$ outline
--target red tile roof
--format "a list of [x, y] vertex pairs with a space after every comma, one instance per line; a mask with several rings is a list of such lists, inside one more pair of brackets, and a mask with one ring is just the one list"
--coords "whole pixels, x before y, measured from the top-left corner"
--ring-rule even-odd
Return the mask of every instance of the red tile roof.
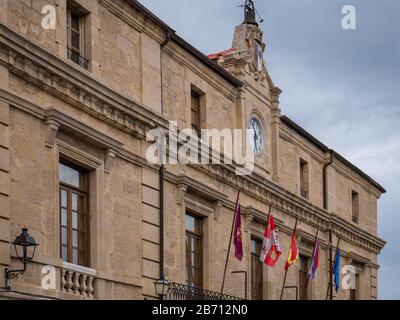
[[216, 60], [219, 59], [219, 58], [234, 52], [237, 51], [235, 48], [231, 48], [220, 52], [208, 55], [208, 58], [212, 60]]

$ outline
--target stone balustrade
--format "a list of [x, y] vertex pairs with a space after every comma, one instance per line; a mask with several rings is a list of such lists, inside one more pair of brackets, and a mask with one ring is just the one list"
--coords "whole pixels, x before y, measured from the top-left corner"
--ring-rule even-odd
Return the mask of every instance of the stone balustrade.
[[96, 271], [91, 269], [66, 263], [64, 263], [61, 272], [60, 291], [66, 293], [74, 295], [78, 297], [89, 299], [94, 299], [95, 297], [94, 293], [95, 289]]

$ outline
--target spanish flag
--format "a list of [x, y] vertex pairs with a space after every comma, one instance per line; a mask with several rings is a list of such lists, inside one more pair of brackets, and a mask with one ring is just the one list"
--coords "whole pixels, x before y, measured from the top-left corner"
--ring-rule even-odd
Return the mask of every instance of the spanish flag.
[[291, 244], [287, 261], [285, 266], [285, 270], [289, 270], [288, 269], [292, 264], [297, 263], [299, 254], [298, 251], [296, 240], [296, 232], [294, 231], [292, 235], [291, 242]]

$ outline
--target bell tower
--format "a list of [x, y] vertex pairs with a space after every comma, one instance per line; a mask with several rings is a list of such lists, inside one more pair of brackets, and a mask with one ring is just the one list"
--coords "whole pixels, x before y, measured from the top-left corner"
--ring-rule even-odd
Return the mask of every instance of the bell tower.
[[262, 21], [259, 17], [254, 2], [251, 0], [247, 0], [243, 6], [244, 10], [244, 21], [236, 27], [232, 44], [232, 48], [240, 52], [241, 52], [242, 58], [246, 60], [247, 64], [247, 71], [255, 77], [255, 79], [266, 79], [262, 77], [266, 74], [265, 62], [263, 57], [266, 47], [263, 41], [263, 33], [259, 26]]
[[245, 0], [244, 4], [239, 7], [243, 7], [243, 22], [235, 28], [232, 44], [231, 48], [209, 56], [209, 58], [215, 61], [241, 80], [253, 83], [254, 87], [263, 86], [258, 90], [264, 90], [264, 88], [270, 88], [274, 87], [271, 79], [268, 73], [266, 63], [264, 59], [264, 55], [266, 48], [263, 37], [263, 32], [259, 26], [263, 21], [258, 12], [254, 0]]
[[244, 7], [244, 23], [247, 24], [253, 24], [258, 26], [258, 24], [256, 20], [256, 11], [254, 3], [252, 0], [246, 0]]
[[208, 56], [245, 84], [242, 88], [237, 98], [235, 128], [252, 129], [256, 134], [247, 138], [251, 145], [255, 156], [255, 172], [266, 179], [279, 182], [279, 140], [280, 116], [279, 97], [282, 91], [275, 86], [269, 74], [264, 57], [266, 47], [260, 25], [263, 21], [257, 11], [254, 1], [246, 0], [242, 6], [244, 14], [243, 22], [236, 26], [231, 48]]

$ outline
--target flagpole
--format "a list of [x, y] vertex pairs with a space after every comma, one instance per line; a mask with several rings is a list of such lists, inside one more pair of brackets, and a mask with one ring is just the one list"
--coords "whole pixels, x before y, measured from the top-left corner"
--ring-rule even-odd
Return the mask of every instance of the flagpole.
[[[315, 250], [318, 238], [319, 230], [318, 228], [317, 230], [314, 243], [314, 250]], [[308, 274], [306, 286], [306, 290], [305, 290], [307, 293], [308, 289], [308, 288], [310, 280], [310, 275]], [[313, 253], [314, 255], [314, 252]]]
[[288, 267], [285, 272], [283, 283], [282, 288], [280, 299], [281, 301], [283, 298], [283, 296], [285, 285], [288, 272]]
[[[289, 268], [287, 268], [285, 272], [282, 288], [280, 299], [281, 300], [283, 299], [283, 295], [285, 287], [288, 271]], [[297, 217], [295, 224], [294, 230], [292, 234], [292, 236], [296, 233], [297, 229], [298, 222], [298, 218]], [[291, 248], [291, 245], [290, 246]]]
[[[254, 298], [254, 296], [260, 280], [263, 269], [263, 264], [265, 263], [261, 263], [258, 273], [255, 285], [252, 289], [252, 294], [251, 296], [253, 300]], [[267, 226], [268, 226], [272, 211], [272, 203], [269, 208], [269, 212], [267, 222]]]
[[239, 199], [240, 194], [240, 190], [239, 189], [237, 196], [237, 198], [235, 207], [235, 211], [232, 224], [231, 231], [230, 239], [229, 241], [227, 254], [226, 259], [222, 285], [221, 291], [221, 295], [223, 294], [225, 283], [226, 275], [228, 264], [229, 257], [231, 246], [233, 235], [234, 228], [235, 224], [236, 215], [238, 211]]
[[[332, 299], [333, 301], [333, 282], [332, 284], [333, 276], [333, 267], [336, 263], [337, 254], [338, 252], [341, 239], [339, 237], [337, 243], [337, 244], [335, 252], [335, 257], [332, 265], [332, 263], [331, 262], [330, 269], [330, 279], [328, 283], [328, 286], [326, 294], [326, 299], [327, 301], [329, 295], [331, 301]], [[332, 250], [331, 248], [330, 250]], [[330, 261], [332, 261], [331, 259]]]

